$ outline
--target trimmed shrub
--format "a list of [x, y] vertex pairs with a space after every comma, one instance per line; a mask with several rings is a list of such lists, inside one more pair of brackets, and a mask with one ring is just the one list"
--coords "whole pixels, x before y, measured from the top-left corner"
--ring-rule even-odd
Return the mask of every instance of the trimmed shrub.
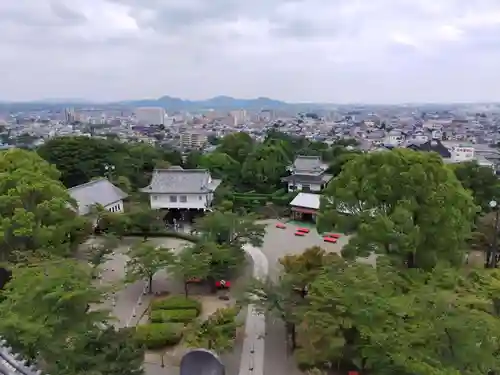
[[150, 319], [152, 323], [164, 323], [168, 322], [181, 323], [188, 323], [194, 320], [198, 315], [198, 311], [195, 309], [187, 309], [185, 310], [152, 310], [150, 314]]
[[198, 236], [183, 232], [167, 231], [155, 231], [153, 232], [135, 232], [125, 233], [124, 236], [133, 237], [153, 237], [174, 238], [184, 240], [194, 243], [200, 242], [200, 237]]
[[150, 323], [137, 326], [135, 333], [135, 339], [140, 345], [152, 350], [175, 345], [181, 340], [184, 328], [183, 324], [177, 323]]
[[151, 310], [186, 310], [193, 309], [197, 311], [197, 315], [201, 310], [201, 304], [199, 301], [181, 296], [171, 296], [153, 301], [151, 305]]

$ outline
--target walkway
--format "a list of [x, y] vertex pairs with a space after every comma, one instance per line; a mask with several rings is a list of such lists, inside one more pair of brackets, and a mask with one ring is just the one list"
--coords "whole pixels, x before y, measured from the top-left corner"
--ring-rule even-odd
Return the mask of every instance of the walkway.
[[[245, 336], [241, 358], [239, 375], [263, 375], [264, 371], [264, 366], [265, 340], [266, 328], [265, 315], [258, 312], [254, 305], [248, 305], [247, 316], [245, 327]], [[267, 278], [269, 267], [267, 258], [260, 249], [247, 244], [244, 247], [245, 252], [252, 258], [254, 266], [253, 275], [256, 279], [263, 280]]]

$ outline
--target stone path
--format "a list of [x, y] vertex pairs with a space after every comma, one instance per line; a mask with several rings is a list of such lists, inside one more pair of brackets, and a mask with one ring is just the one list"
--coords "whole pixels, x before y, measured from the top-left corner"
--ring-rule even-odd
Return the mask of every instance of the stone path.
[[[245, 327], [245, 335], [240, 365], [239, 375], [263, 375], [264, 369], [265, 337], [266, 333], [266, 328], [265, 315], [258, 312], [255, 308], [255, 306], [250, 304], [247, 308], [247, 317]], [[260, 249], [249, 245], [245, 245], [244, 250], [252, 259], [254, 268], [253, 275], [256, 279], [265, 280], [268, 274], [269, 266], [267, 258]]]

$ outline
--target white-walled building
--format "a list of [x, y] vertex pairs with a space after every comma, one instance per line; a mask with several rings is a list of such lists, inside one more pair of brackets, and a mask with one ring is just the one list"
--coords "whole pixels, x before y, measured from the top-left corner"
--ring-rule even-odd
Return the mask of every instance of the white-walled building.
[[200, 169], [183, 169], [180, 167], [172, 167], [168, 169], [155, 169], [152, 176], [151, 183], [140, 191], [149, 194], [151, 208], [156, 209], [205, 210], [209, 209], [214, 198], [214, 193], [216, 189], [220, 184], [222, 180], [213, 179], [208, 170]]
[[135, 109], [134, 112], [137, 121], [142, 124], [147, 125], [165, 125], [165, 119], [166, 113], [164, 108], [158, 107], [141, 107]]
[[91, 209], [97, 205], [104, 207], [107, 211], [115, 213], [122, 213], [124, 210], [124, 206], [123, 201], [128, 195], [105, 178], [102, 178], [68, 189], [68, 192], [73, 199], [77, 202], [79, 215], [85, 215], [90, 213]]

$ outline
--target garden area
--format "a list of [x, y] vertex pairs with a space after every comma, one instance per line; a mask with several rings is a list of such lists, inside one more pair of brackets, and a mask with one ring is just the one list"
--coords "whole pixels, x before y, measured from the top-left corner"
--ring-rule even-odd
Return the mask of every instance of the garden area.
[[239, 333], [244, 317], [238, 317], [239, 309], [235, 305], [234, 300], [229, 299], [222, 299], [212, 296], [206, 296], [188, 297], [176, 295], [169, 296], [159, 296], [152, 301], [142, 323], [136, 327], [135, 338], [139, 344], [147, 349], [146, 356], [146, 361], [158, 361], [158, 356], [162, 364], [178, 366], [183, 355], [191, 348], [203, 347], [221, 354], [233, 348]]

